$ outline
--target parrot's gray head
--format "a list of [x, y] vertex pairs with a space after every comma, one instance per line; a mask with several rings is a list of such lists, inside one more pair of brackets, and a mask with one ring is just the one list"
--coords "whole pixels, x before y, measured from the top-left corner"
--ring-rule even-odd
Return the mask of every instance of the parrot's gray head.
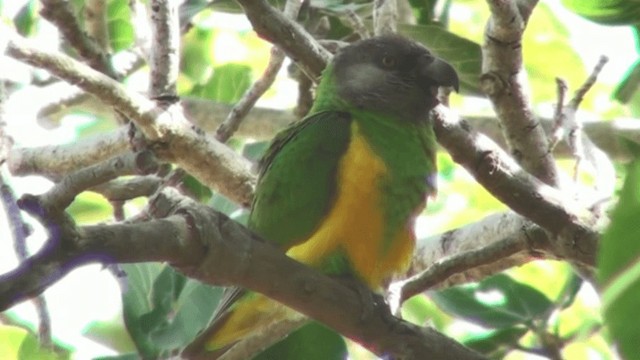
[[338, 95], [349, 103], [363, 109], [386, 113], [414, 121], [426, 119], [428, 112], [439, 103], [436, 98], [438, 87], [453, 87], [457, 92], [459, 85], [458, 74], [449, 63], [435, 56], [423, 46], [415, 42], [399, 36], [391, 35], [362, 40], [342, 49], [333, 59], [333, 66]]

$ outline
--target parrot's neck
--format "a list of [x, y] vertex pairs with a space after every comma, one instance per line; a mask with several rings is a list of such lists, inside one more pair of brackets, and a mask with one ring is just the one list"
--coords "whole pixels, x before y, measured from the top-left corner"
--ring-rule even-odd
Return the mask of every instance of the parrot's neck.
[[333, 66], [334, 65], [330, 63], [325, 69], [322, 74], [322, 78], [316, 89], [316, 94], [314, 104], [309, 113], [315, 113], [328, 110], [335, 111], [348, 111], [352, 108], [346, 100], [339, 95], [338, 86], [336, 82]]

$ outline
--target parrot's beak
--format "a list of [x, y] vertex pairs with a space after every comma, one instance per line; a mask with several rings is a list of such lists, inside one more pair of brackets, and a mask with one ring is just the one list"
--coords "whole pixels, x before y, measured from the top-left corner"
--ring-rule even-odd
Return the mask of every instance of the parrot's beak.
[[437, 57], [425, 57], [421, 59], [419, 66], [419, 77], [424, 80], [424, 83], [437, 84], [435, 85], [446, 87], [453, 87], [457, 93], [459, 90], [459, 79], [456, 71], [449, 63]]

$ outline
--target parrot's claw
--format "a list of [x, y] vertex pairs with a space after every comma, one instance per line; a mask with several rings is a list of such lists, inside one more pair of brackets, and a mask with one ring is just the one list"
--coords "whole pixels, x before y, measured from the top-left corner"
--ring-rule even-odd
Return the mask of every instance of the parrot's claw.
[[382, 304], [386, 306], [384, 297], [380, 294], [375, 293], [368, 287], [358, 279], [351, 277], [342, 277], [338, 280], [356, 292], [362, 305], [362, 310], [360, 316], [360, 321], [364, 322], [371, 316], [372, 316], [376, 307]]

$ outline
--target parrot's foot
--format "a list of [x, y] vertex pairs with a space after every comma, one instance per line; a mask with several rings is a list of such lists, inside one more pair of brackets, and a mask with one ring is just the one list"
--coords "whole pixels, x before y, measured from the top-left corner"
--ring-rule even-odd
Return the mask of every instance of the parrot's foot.
[[357, 278], [349, 277], [339, 277], [338, 280], [350, 288], [356, 291], [360, 299], [362, 306], [362, 310], [360, 316], [360, 321], [363, 322], [373, 315], [376, 307], [381, 306], [387, 307], [384, 297], [380, 294], [374, 292], [366, 285]]

